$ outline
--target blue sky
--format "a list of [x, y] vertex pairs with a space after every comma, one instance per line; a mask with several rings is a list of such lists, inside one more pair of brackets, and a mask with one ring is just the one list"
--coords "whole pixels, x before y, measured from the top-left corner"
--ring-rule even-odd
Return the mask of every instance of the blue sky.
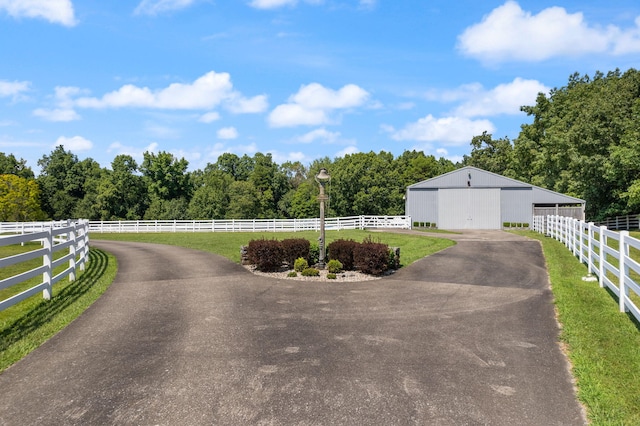
[[276, 162], [297, 161], [307, 164], [320, 157], [384, 150], [397, 155], [412, 148], [457, 161], [470, 152], [470, 139], [486, 130], [496, 137], [516, 137], [529, 118], [518, 110], [521, 105], [534, 105], [537, 93], [566, 85], [570, 75], [640, 67], [640, 4], [635, 0], [597, 1], [503, 1], [279, 0], [0, 0], [0, 151], [23, 159], [38, 174], [37, 160], [61, 143], [81, 159], [91, 157], [107, 168], [117, 154], [130, 154], [140, 162], [144, 151], [168, 151], [189, 161], [191, 169], [203, 168], [225, 151], [237, 154], [271, 153]]

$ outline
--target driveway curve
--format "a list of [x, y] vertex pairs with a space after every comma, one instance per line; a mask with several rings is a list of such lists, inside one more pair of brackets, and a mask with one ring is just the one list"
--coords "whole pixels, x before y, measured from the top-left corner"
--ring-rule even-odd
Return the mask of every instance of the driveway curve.
[[0, 425], [134, 424], [139, 425], [328, 425], [574, 425], [586, 423], [576, 398], [567, 364], [558, 344], [558, 330], [540, 244], [502, 232], [453, 235], [459, 244], [419, 261], [382, 280], [353, 283], [312, 283], [254, 276], [240, 266], [218, 256], [194, 250], [152, 244], [96, 241], [91, 245], [115, 254], [119, 263], [117, 278], [105, 294], [73, 323], [17, 364], [0, 374]]

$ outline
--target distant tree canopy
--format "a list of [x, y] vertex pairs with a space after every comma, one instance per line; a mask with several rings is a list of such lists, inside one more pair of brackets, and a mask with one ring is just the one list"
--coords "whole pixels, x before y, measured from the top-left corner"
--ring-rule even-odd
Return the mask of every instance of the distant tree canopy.
[[486, 133], [473, 139], [471, 156], [465, 156], [464, 163], [531, 183], [539, 186], [587, 200], [587, 218], [597, 220], [608, 216], [637, 213], [640, 208], [640, 72], [631, 69], [623, 74], [618, 70], [606, 74], [596, 73], [592, 78], [575, 74], [570, 77], [567, 86], [553, 89], [549, 95], [539, 94], [535, 105], [521, 107], [523, 111], [533, 118], [533, 123], [523, 125], [518, 138], [511, 144], [508, 139], [494, 140]]
[[309, 166], [296, 162], [275, 163], [271, 154], [256, 153], [252, 156], [225, 153], [202, 170], [188, 171], [188, 161], [166, 152], [144, 153], [141, 165], [128, 155], [117, 155], [108, 170], [89, 158], [81, 161], [72, 153], [59, 146], [38, 161], [42, 171], [36, 179], [24, 160], [0, 152], [0, 173], [2, 180], [0, 218], [37, 218], [63, 219], [75, 217], [106, 220], [166, 219], [305, 218], [318, 216], [318, 185], [314, 178], [323, 167], [330, 172], [328, 215], [342, 216], [361, 215], [395, 215], [404, 213], [404, 195], [407, 186], [453, 170], [464, 165], [469, 165], [587, 200], [587, 217], [592, 220], [620, 214], [637, 213], [640, 209], [640, 72], [631, 69], [626, 72], [595, 73], [594, 77], [571, 75], [567, 86], [553, 89], [548, 95], [539, 94], [535, 105], [520, 108], [532, 118], [532, 123], [522, 125], [520, 135], [513, 142], [507, 138], [495, 139], [488, 132], [472, 137], [470, 154], [459, 164], [418, 151], [406, 151], [397, 157], [385, 151], [351, 154], [331, 160], [327, 157], [314, 160]]

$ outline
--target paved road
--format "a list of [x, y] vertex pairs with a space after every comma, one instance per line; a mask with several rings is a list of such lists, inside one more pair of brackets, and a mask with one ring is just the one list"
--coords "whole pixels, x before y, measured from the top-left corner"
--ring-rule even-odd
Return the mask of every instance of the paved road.
[[115, 281], [106, 293], [76, 321], [30, 355], [0, 375], [0, 425], [130, 424], [143, 425], [516, 425], [584, 425], [583, 413], [576, 401], [567, 365], [557, 343], [557, 328], [540, 245], [503, 233], [477, 233], [458, 236], [458, 245], [417, 262], [382, 280], [357, 283], [312, 283], [259, 277], [220, 257], [202, 252], [152, 244], [94, 241], [92, 245], [116, 254], [120, 267]]

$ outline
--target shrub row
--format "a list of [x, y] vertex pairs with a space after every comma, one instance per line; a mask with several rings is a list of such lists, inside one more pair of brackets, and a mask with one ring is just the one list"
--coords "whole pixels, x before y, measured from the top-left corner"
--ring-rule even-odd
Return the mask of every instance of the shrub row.
[[523, 223], [507, 222], [503, 222], [503, 228], [529, 228], [529, 223]]
[[399, 268], [399, 254], [394, 250], [390, 250], [388, 245], [373, 241], [369, 236], [361, 244], [351, 240], [338, 239], [328, 245], [328, 258], [332, 260], [338, 260], [342, 265], [342, 269], [347, 270], [352, 270], [356, 269], [366, 274], [381, 275], [390, 268]]
[[422, 222], [414, 221], [413, 223], [413, 227], [420, 228], [437, 228], [436, 223], [426, 222]]
[[[359, 270], [365, 274], [380, 275], [390, 268], [397, 269], [400, 263], [398, 250], [390, 250], [388, 245], [377, 242], [368, 237], [361, 244], [351, 240], [338, 239], [328, 245], [328, 268], [331, 273], [338, 273], [343, 270]], [[258, 270], [265, 272], [279, 271], [285, 265], [302, 273], [307, 269], [309, 264], [315, 264], [318, 259], [318, 247], [313, 245], [306, 239], [287, 239], [280, 241], [273, 239], [269, 240], [264, 239], [251, 240], [246, 248], [246, 256], [249, 263], [254, 264]]]

